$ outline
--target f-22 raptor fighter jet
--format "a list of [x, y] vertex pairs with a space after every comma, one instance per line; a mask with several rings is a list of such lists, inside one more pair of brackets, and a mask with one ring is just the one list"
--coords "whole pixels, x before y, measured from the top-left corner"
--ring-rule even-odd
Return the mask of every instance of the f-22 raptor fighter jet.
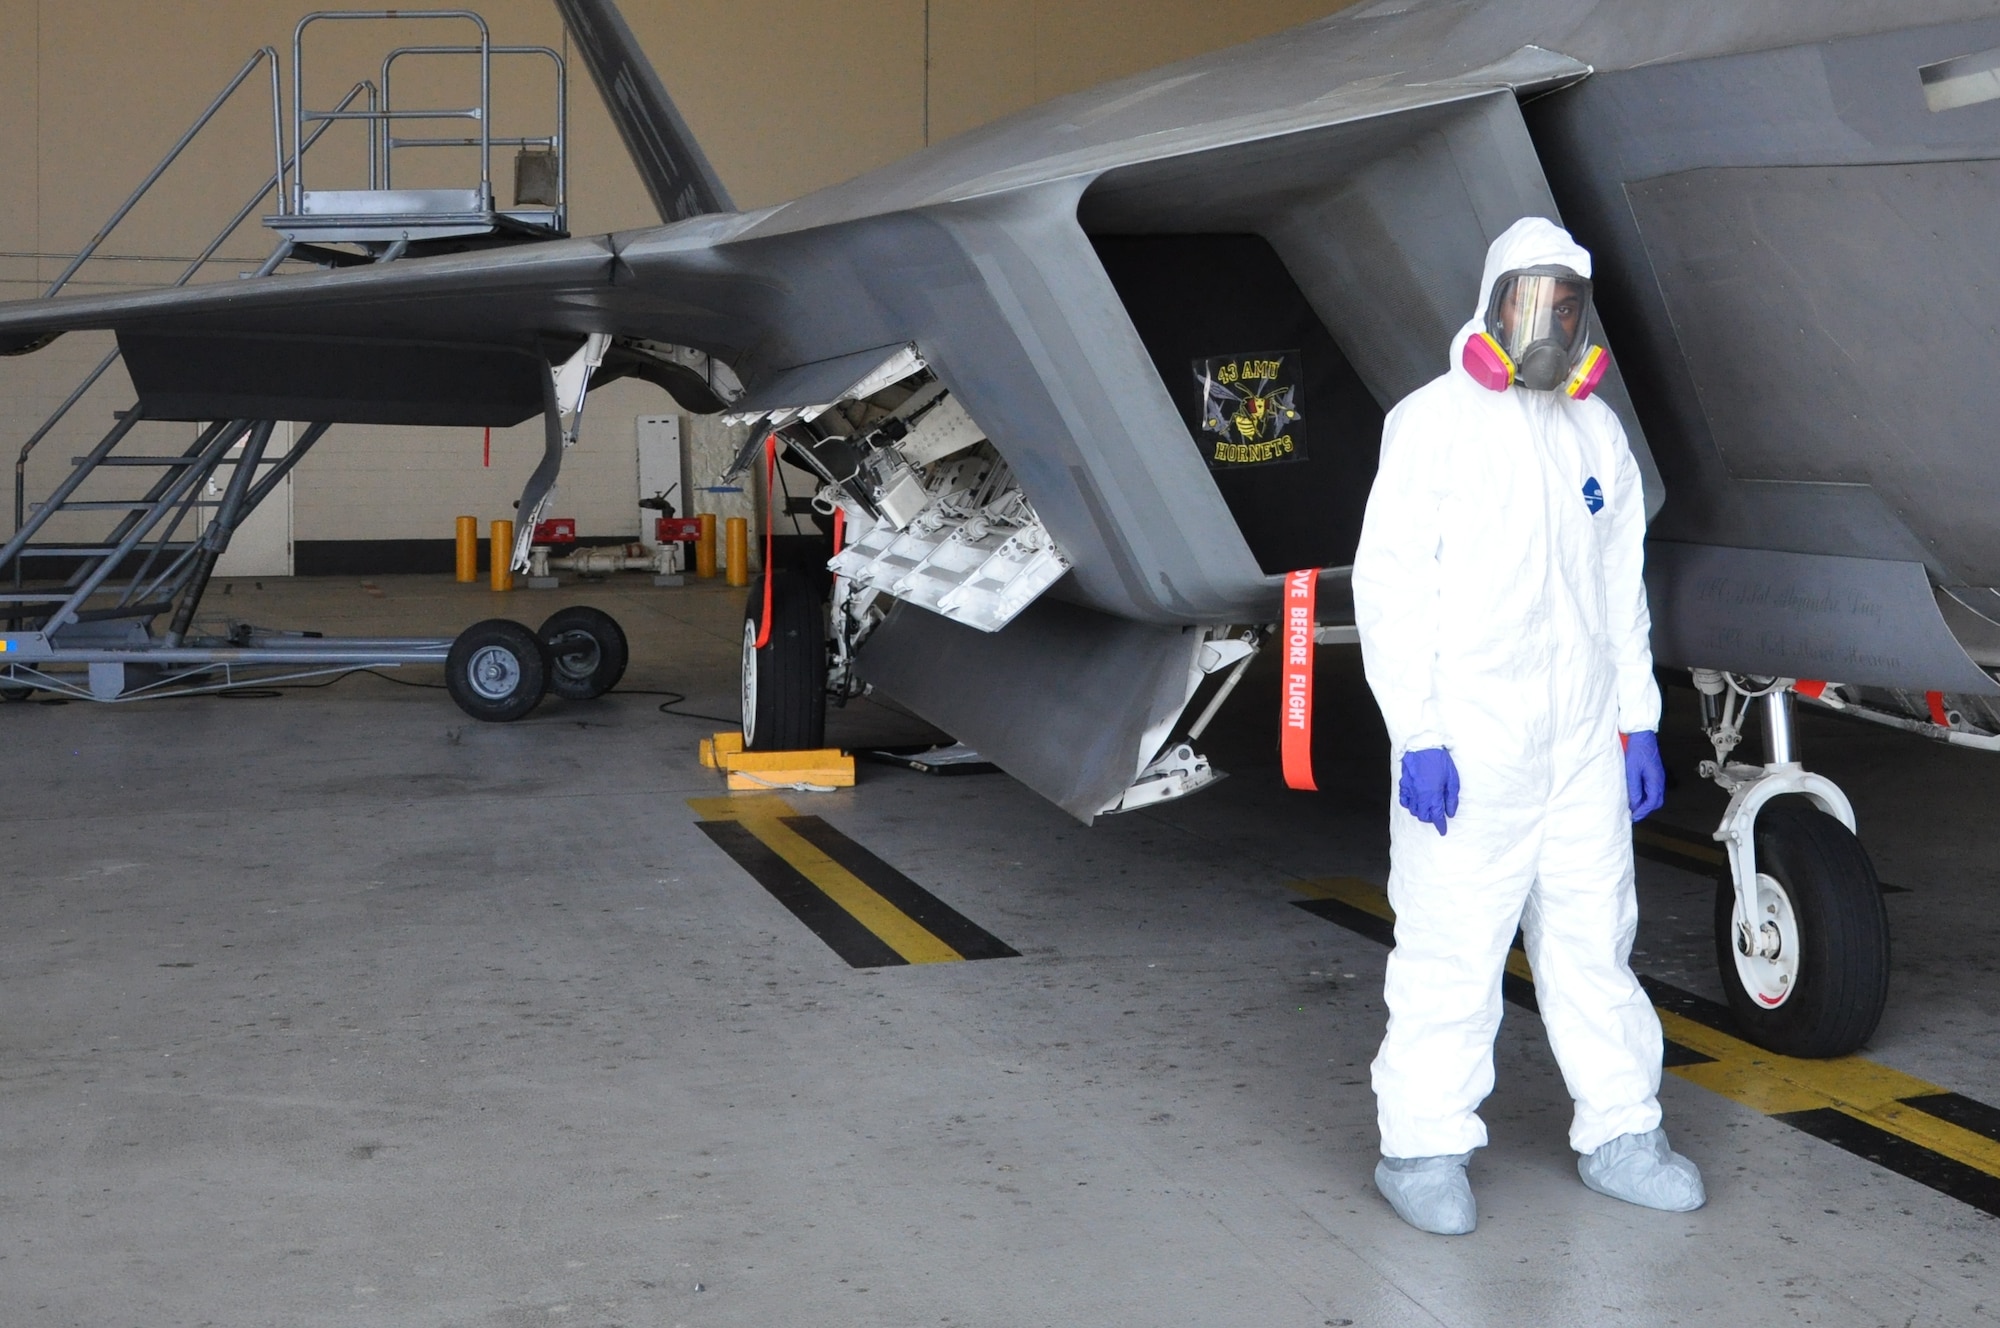
[[[548, 417], [549, 453], [522, 500], [524, 533], [554, 478], [589, 373], [647, 377], [691, 411], [731, 415], [817, 480], [817, 504], [846, 527], [829, 606], [812, 576], [773, 569], [745, 619], [745, 732], [755, 747], [815, 744], [828, 695], [870, 686], [951, 732], [1081, 819], [1191, 791], [1213, 775], [1180, 728], [1205, 676], [1238, 668], [1278, 621], [1284, 574], [1318, 568], [1321, 635], [1340, 635], [1345, 586], [1386, 407], [1434, 376], [1475, 295], [1488, 242], [1524, 215], [1560, 219], [1596, 254], [1593, 338], [1612, 352], [1601, 394], [1625, 421], [1654, 512], [1648, 558], [1658, 663], [1692, 670], [1717, 758], [1703, 769], [1734, 795], [1720, 831], [1733, 872], [1717, 898], [1717, 948], [1733, 1003], [1759, 1041], [1801, 1055], [1851, 1051], [1873, 1028], [1886, 994], [1887, 926], [1847, 798], [1797, 760], [1792, 705], [1819, 704], [1958, 744], [2000, 749], [2000, 465], [1987, 432], [1999, 417], [2000, 5], [1993, 1], [1375, 0], [1283, 35], [1051, 102], [788, 205], [738, 212], [610, 0], [556, 0], [660, 212], [658, 228], [224, 285], [0, 306], [0, 350], [21, 354], [72, 328], [114, 330], [148, 417], [479, 425]], [[29, 619], [21, 640], [58, 638], [70, 623]], [[1730, 758], [1761, 721], [1762, 764]]]

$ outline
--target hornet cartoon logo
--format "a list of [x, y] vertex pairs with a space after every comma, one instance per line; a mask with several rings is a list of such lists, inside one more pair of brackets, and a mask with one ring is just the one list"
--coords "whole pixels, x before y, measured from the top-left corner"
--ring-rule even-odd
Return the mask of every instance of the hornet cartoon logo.
[[1193, 370], [1204, 391], [1201, 428], [1207, 461], [1215, 469], [1306, 459], [1302, 426], [1304, 419], [1297, 369], [1298, 352], [1286, 351], [1195, 360]]

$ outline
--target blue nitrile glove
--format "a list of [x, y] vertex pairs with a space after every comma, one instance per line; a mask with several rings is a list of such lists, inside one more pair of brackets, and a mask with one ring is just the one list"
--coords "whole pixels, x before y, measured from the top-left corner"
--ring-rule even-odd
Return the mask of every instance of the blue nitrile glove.
[[1632, 821], [1637, 822], [1659, 809], [1663, 803], [1666, 791], [1666, 773], [1658, 747], [1657, 734], [1652, 731], [1639, 731], [1627, 735], [1624, 755], [1628, 803]]
[[1442, 747], [1405, 752], [1402, 758], [1398, 794], [1400, 804], [1418, 819], [1433, 825], [1441, 836], [1446, 833], [1448, 819], [1457, 813], [1460, 788], [1459, 776], [1449, 751]]

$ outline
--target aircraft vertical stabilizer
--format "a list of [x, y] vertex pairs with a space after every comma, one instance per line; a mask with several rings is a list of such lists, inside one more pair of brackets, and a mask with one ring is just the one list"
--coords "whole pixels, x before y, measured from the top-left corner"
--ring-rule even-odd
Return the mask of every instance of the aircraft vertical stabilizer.
[[731, 199], [674, 104], [613, 0], [554, 0], [605, 101], [608, 110], [664, 221], [670, 223], [707, 213], [734, 211]]

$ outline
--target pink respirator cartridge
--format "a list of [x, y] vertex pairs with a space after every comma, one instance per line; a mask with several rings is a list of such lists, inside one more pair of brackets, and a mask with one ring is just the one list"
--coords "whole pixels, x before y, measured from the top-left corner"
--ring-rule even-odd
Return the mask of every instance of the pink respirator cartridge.
[[1608, 356], [1602, 347], [1591, 345], [1563, 389], [1571, 399], [1582, 401], [1589, 398], [1601, 383], [1608, 369]]
[[1489, 333], [1481, 332], [1467, 339], [1462, 354], [1462, 365], [1469, 375], [1483, 387], [1495, 391], [1504, 391], [1512, 385], [1515, 375], [1515, 366], [1497, 340]]

